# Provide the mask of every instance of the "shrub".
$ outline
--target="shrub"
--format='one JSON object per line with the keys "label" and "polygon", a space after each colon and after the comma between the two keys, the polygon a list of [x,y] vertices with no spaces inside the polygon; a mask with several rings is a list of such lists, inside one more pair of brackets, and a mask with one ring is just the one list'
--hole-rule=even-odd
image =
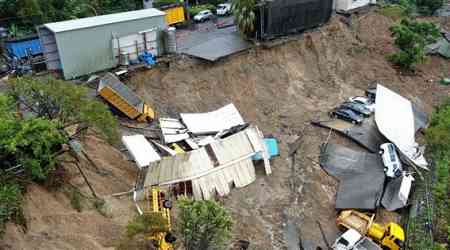
{"label": "shrub", "polygon": [[416,0],[416,4],[418,8],[419,12],[425,15],[431,15],[437,10],[443,6],[444,1],[442,0]]}
{"label": "shrub", "polygon": [[401,50],[399,52],[389,55],[388,59],[405,70],[413,70],[416,64],[424,62],[426,58],[424,50],[426,44],[433,42],[439,37],[439,30],[436,25],[430,22],[420,22],[413,20],[403,19],[400,23],[395,25],[390,28],[392,35],[391,35],[395,40],[394,45]]}
{"label": "shrub", "polygon": [[255,27],[255,20],[256,16],[254,11],[256,4],[256,0],[233,0],[232,4],[234,16],[239,29],[242,34],[248,34],[254,31]]}
{"label": "shrub", "polygon": [[177,227],[180,234],[183,239],[185,248],[188,250],[205,249],[222,249],[230,238],[233,225],[233,221],[229,212],[214,201],[205,200],[201,201],[196,201],[185,198],[178,199],[179,214],[177,222]]}
{"label": "shrub", "polygon": [[139,234],[143,234],[152,235],[159,233],[165,233],[169,232],[169,226],[167,221],[160,212],[158,213],[148,213],[141,215],[136,216],[132,222],[127,225],[127,236],[131,238]]}
{"label": "shrub", "polygon": [[21,199],[22,201],[21,189],[19,185],[11,182],[1,181],[0,184],[0,235],[3,233],[6,222],[13,220],[13,221],[20,217],[22,212],[21,207]]}

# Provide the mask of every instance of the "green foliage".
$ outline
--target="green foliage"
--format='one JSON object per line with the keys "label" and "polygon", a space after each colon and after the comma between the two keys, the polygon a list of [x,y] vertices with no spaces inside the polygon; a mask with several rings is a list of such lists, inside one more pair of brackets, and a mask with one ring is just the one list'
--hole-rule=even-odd
{"label": "green foliage", "polygon": [[55,157],[54,153],[59,149],[61,144],[65,143],[66,139],[60,132],[55,122],[39,118],[33,119],[18,119],[13,111],[13,104],[12,99],[4,95],[0,95],[0,159],[2,162],[2,168],[4,169],[18,165],[22,165],[28,176],[36,180],[44,180],[56,167]]}
{"label": "green foliage", "polygon": [[82,198],[83,198],[79,190],[75,189],[72,189],[70,193],[70,203],[71,205],[76,211],[81,212],[83,207],[82,204]]}
{"label": "green foliage", "polygon": [[178,199],[179,217],[178,215],[177,226],[179,232],[184,241],[184,245],[187,250],[204,249],[223,249],[225,245],[230,238],[233,225],[233,221],[229,212],[214,201],[207,200],[201,201],[196,201],[186,198]]}
{"label": "green foliage", "polygon": [[392,4],[394,5],[389,5],[385,6],[380,9],[380,13],[385,16],[389,17],[395,20],[396,20],[407,17],[408,15],[404,7],[401,6],[396,4]]}
{"label": "green foliage", "polygon": [[448,142],[450,138],[450,98],[449,98],[439,106],[438,106],[432,115],[430,125],[426,132],[426,138],[428,145],[432,150],[435,161],[435,179],[432,185],[432,189],[434,201],[434,222],[435,228],[434,233],[436,240],[445,241],[448,245],[450,240],[449,234],[450,222],[450,166],[450,146]]}
{"label": "green foliage", "polygon": [[441,105],[436,108],[434,113],[432,114],[429,128],[426,131],[426,138],[428,145],[432,148],[433,152],[438,153],[439,158],[450,158],[450,144],[448,143],[450,140],[450,98],[447,98]]}
{"label": "green foliage", "polygon": [[256,4],[256,0],[233,0],[232,5],[234,16],[239,29],[242,34],[248,34],[254,31],[255,27],[255,17],[256,19],[255,12],[254,12]]}
{"label": "green foliage", "polygon": [[21,209],[21,204],[22,198],[20,185],[2,180],[0,183],[0,235],[3,233],[6,222],[14,220],[18,217],[21,217],[22,210]]}
{"label": "green foliage", "polygon": [[426,58],[424,50],[426,45],[436,40],[439,36],[439,30],[436,25],[430,22],[423,22],[407,19],[403,19],[400,23],[393,26],[390,29],[392,36],[395,40],[394,45],[401,50],[399,52],[389,55],[388,59],[405,70],[413,70],[416,64],[424,62]]}
{"label": "green foliage", "polygon": [[443,6],[444,0],[416,0],[416,4],[418,8],[419,12],[425,15],[431,15],[437,10]]}
{"label": "green foliage", "polygon": [[0,3],[0,16],[6,18],[10,18],[14,24],[19,26],[23,29],[31,30],[35,25],[39,25],[43,23],[54,22],[77,18],[80,18],[89,16],[107,14],[138,9],[142,8],[142,0],[131,0],[127,1],[119,0],[2,0]]}
{"label": "green foliage", "polygon": [[83,124],[94,128],[106,139],[113,144],[118,138],[117,130],[118,126],[117,121],[108,109],[106,105],[88,96],[88,88],[76,85],[72,83],[52,78],[41,80],[29,77],[11,79],[11,89],[9,93],[17,101],[29,108],[37,117],[42,117],[57,122],[63,126],[67,126],[75,124]]}
{"label": "green foliage", "polygon": [[197,5],[191,6],[188,8],[188,12],[191,17],[195,16],[196,15],[201,11],[205,10],[209,10],[213,11],[215,10],[215,6],[211,4],[200,4],[202,5]]}
{"label": "green foliage", "polygon": [[165,233],[169,232],[169,228],[168,223],[161,213],[154,212],[152,213],[148,213],[141,215],[136,216],[132,222],[127,225],[127,237],[131,238],[139,234],[154,235],[160,233]]}

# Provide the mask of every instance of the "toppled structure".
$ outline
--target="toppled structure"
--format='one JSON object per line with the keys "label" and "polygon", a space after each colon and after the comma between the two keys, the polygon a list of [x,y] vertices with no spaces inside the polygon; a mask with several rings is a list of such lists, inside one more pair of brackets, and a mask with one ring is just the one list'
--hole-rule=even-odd
{"label": "toppled structure", "polygon": [[415,134],[416,130],[415,121],[412,103],[407,99],[379,84],[377,87],[375,121],[380,132],[390,141],[395,144],[402,154],[403,154],[414,164],[420,167],[428,170],[427,166],[428,164],[423,155],[422,151],[415,140]]}
{"label": "toppled structure", "polygon": [[251,126],[246,129],[223,139],[218,139],[204,147],[191,151],[185,153],[163,158],[161,161],[150,163],[146,171],[145,176],[142,183],[138,184],[137,189],[140,189],[156,185],[163,186],[172,185],[176,191],[182,189],[181,193],[185,193],[192,194],[195,199],[210,199],[214,197],[216,193],[221,196],[227,195],[230,191],[230,186],[243,187],[253,182],[256,178],[254,166],[251,157],[259,153],[262,154],[265,164],[266,173],[270,174],[271,170],[266,147],[261,133],[256,126]]}

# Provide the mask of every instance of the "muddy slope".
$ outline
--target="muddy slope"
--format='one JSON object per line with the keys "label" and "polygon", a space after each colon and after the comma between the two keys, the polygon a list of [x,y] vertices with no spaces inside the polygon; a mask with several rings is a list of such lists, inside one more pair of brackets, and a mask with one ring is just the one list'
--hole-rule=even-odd
{"label": "muddy slope", "polygon": [[[334,225],[335,214],[334,205],[336,181],[324,173],[316,163],[319,153],[318,146],[328,138],[328,131],[308,126],[311,119],[325,117],[327,111],[350,96],[363,94],[363,90],[376,80],[420,104],[425,110],[430,111],[433,104],[449,94],[449,88],[438,85],[437,81],[450,72],[450,62],[435,56],[426,64],[420,67],[416,76],[401,76],[385,59],[385,55],[394,51],[388,28],[393,23],[390,19],[372,12],[352,19],[351,24],[336,17],[327,25],[314,32],[308,33],[301,39],[267,49],[259,48],[243,53],[213,64],[185,58],[173,63],[167,68],[159,68],[134,76],[131,83],[137,90],[162,115],[175,115],[179,112],[203,112],[215,109],[229,102],[234,102],[247,121],[257,124],[265,134],[275,135],[281,142],[281,156],[273,161],[273,175],[266,177],[260,168],[258,180],[245,188],[233,191],[224,201],[225,205],[232,210],[237,223],[234,238],[250,240],[254,249],[285,249],[288,244],[297,244],[290,238],[300,234],[306,249],[315,249],[317,245],[325,248],[316,220],[322,224],[328,239],[334,240],[337,230]],[[296,139],[302,130],[305,134],[293,166],[287,155],[288,143]],[[347,140],[333,134],[330,141],[351,145]]]}
{"label": "muddy slope", "polygon": [[[431,110],[433,104],[449,94],[449,87],[440,86],[437,81],[450,72],[450,62],[434,56],[427,64],[420,67],[417,76],[401,76],[385,61],[384,56],[393,50],[388,30],[391,20],[376,14],[373,13],[353,18],[351,25],[345,24],[338,17],[317,31],[306,34],[301,39],[268,49],[258,48],[212,64],[186,58],[171,63],[169,68],[162,67],[136,74],[131,80],[131,85],[162,115],[175,115],[179,112],[200,112],[212,110],[230,102],[235,104],[247,121],[258,125],[265,134],[271,134],[280,140],[281,156],[272,162],[273,175],[264,176],[262,166],[258,166],[258,177],[256,182],[245,188],[235,190],[222,201],[232,211],[236,224],[233,238],[250,240],[252,249],[286,249],[288,245],[296,244],[295,236],[300,235],[306,249],[325,248],[316,220],[320,222],[328,239],[333,240],[337,232],[334,223],[335,216],[334,205],[336,181],[324,173],[316,163],[319,151],[318,146],[329,137],[328,131],[309,126],[309,120],[325,116],[328,110],[351,95],[360,95],[373,80],[380,80],[387,86],[409,98],[420,102],[427,111]],[[124,230],[125,225],[135,212],[129,197],[111,198],[111,194],[129,190],[134,183],[135,169],[120,152],[91,136],[84,144],[93,159],[101,166],[99,171],[86,164],[84,168],[98,194],[107,200],[107,218],[102,215],[87,201],[83,201],[83,212],[78,212],[72,208],[66,191],[51,192],[38,186],[30,186],[25,199],[24,211],[28,222],[28,232],[17,226],[8,224],[7,232],[0,244],[0,249],[113,249]],[[68,164],[69,180],[72,185],[80,189],[87,197],[91,194],[74,166]],[[287,156],[289,142],[295,141],[302,131],[304,135],[294,163]],[[332,133],[330,141],[352,146],[347,140]]]}

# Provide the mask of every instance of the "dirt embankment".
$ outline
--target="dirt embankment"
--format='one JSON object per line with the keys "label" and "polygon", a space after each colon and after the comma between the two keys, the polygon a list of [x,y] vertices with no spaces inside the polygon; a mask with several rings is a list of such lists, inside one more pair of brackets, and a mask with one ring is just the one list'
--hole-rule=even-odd
{"label": "dirt embankment", "polygon": [[[235,238],[250,240],[253,249],[286,249],[293,224],[307,249],[325,248],[316,220],[320,221],[329,240],[334,240],[337,230],[334,225],[335,215],[334,204],[336,189],[336,181],[321,170],[317,163],[320,145],[328,136],[328,131],[308,126],[312,118],[324,117],[329,110],[352,95],[360,95],[373,81],[377,81],[418,103],[427,111],[431,111],[433,105],[449,94],[449,88],[436,83],[450,72],[450,62],[438,57],[433,57],[425,64],[420,66],[416,76],[401,75],[386,61],[385,56],[394,51],[389,29],[393,21],[375,13],[353,17],[350,25],[339,17],[334,18],[329,24],[316,31],[305,34],[304,38],[267,49],[257,48],[213,64],[185,58],[173,63],[167,68],[159,68],[134,76],[131,82],[138,92],[163,115],[175,115],[179,112],[203,112],[215,109],[229,102],[234,102],[247,121],[258,125],[264,133],[273,135],[280,140],[281,156],[273,161],[273,175],[266,177],[261,170],[256,182],[245,188],[233,191],[231,195],[223,199],[224,204],[232,211],[236,221]],[[304,129],[305,135],[292,167],[287,155],[288,144],[297,138]],[[333,134],[330,141],[348,145],[352,145],[347,139]]]}
{"label": "dirt embankment", "polygon": [[[286,249],[293,236],[300,235],[306,249],[314,249],[318,246],[325,247],[316,221],[320,221],[327,238],[331,241],[336,236],[334,202],[337,182],[317,165],[319,146],[329,136],[328,131],[309,126],[309,120],[324,117],[327,111],[351,95],[361,95],[374,79],[383,82],[386,86],[419,103],[426,111],[431,111],[433,105],[449,94],[449,88],[438,84],[439,80],[450,73],[450,62],[436,56],[420,67],[416,76],[402,76],[386,62],[385,56],[394,50],[388,29],[392,21],[375,13],[365,15],[352,18],[350,26],[337,17],[317,31],[305,34],[303,38],[267,49],[257,48],[212,64],[184,58],[170,64],[168,68],[161,67],[136,74],[131,80],[131,85],[162,115],[174,116],[179,112],[199,112],[210,111],[230,102],[234,103],[248,122],[258,125],[266,135],[271,134],[279,139],[281,156],[272,161],[273,175],[265,176],[260,166],[257,170],[258,177],[256,182],[242,189],[235,189],[229,196],[222,199],[226,207],[230,209],[236,222],[233,238],[250,240],[252,249]],[[37,186],[31,186],[26,196],[24,208],[29,227],[27,234],[11,224],[0,247],[12,249],[109,249],[114,247],[122,233],[128,219],[135,215],[130,198],[107,198],[111,218],[102,217],[94,208],[87,208],[79,213],[72,208],[69,200],[63,192],[51,193]],[[87,143],[91,156],[108,172],[101,174],[85,166],[96,190],[102,195],[129,190],[134,180],[134,167],[126,161],[120,152],[90,137]],[[304,136],[293,165],[287,154],[289,145],[303,132]],[[71,170],[74,185],[79,186],[84,193],[90,194],[76,170]],[[332,133],[330,141],[350,145],[349,141]]]}

